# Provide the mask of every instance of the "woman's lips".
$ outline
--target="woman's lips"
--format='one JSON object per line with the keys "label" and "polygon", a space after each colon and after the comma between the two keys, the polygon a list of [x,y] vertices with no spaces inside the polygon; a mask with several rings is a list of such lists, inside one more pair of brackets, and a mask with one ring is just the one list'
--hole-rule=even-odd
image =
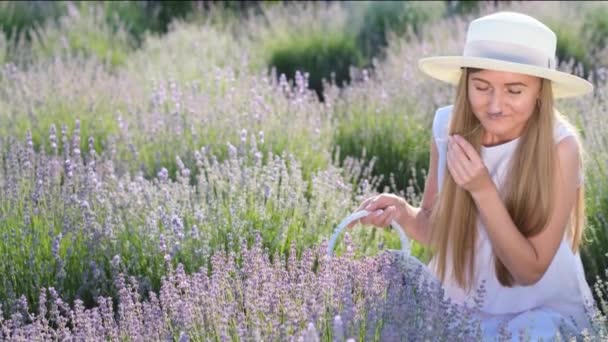
{"label": "woman's lips", "polygon": [[497,120],[505,117],[505,115],[503,114],[487,114],[488,118],[492,120]]}

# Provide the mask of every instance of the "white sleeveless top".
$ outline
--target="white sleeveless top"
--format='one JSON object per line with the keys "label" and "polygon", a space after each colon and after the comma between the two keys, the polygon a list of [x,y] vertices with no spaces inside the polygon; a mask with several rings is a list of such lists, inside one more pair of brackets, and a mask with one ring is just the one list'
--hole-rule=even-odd
{"label": "white sleeveless top", "polygon": [[[488,316],[497,315],[515,314],[538,308],[548,308],[568,317],[572,315],[579,323],[584,311],[583,305],[593,305],[593,299],[590,288],[586,281],[583,267],[579,253],[573,254],[566,236],[564,238],[550,266],[540,281],[530,286],[503,287],[496,277],[493,259],[492,248],[481,219],[477,219],[478,232],[477,247],[475,262],[476,274],[471,292],[466,293],[456,282],[451,280],[451,262],[448,258],[445,289],[447,297],[456,303],[474,306],[475,290],[485,281],[485,293],[482,309],[482,313]],[[500,145],[481,148],[481,156],[492,179],[499,189],[504,182],[510,160],[517,146],[519,138]],[[447,138],[452,106],[438,108],[433,121],[433,135],[439,152],[438,167],[438,190],[442,187],[444,175],[446,171]],[[556,143],[573,133],[562,123],[557,123],[555,129]],[[429,263],[429,268],[437,275],[435,257]],[[582,183],[582,177],[579,177],[579,187]]]}

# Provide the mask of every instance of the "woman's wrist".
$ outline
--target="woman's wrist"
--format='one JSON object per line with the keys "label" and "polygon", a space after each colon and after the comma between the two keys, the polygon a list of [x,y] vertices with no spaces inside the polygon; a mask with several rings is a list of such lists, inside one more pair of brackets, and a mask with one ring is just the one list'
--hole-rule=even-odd
{"label": "woman's wrist", "polygon": [[[426,229],[430,215],[421,207],[415,207],[409,204],[405,199],[401,198],[398,206],[398,215],[396,219],[408,237],[425,246],[428,246],[428,236]],[[419,217],[419,215],[423,215],[425,217]]]}
{"label": "woman's wrist", "polygon": [[416,210],[411,206],[407,202],[404,198],[400,197],[397,208],[397,222],[403,227],[411,227],[413,222],[415,218],[415,214]]}
{"label": "woman's wrist", "polygon": [[496,186],[495,188],[494,183],[492,183],[487,186],[479,190],[474,192],[470,192],[472,198],[477,205],[486,201],[487,201],[496,195],[497,191]]}

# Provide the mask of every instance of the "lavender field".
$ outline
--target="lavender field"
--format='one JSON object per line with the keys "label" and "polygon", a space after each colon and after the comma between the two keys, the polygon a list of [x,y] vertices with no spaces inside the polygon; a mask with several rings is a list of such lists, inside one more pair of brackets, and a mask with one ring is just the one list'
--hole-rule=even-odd
{"label": "lavender field", "polygon": [[[347,83],[323,79],[322,95],[311,87],[318,77],[303,69],[289,76],[272,67],[295,51],[304,55],[314,47],[335,46],[364,52],[364,47],[348,43],[363,38],[352,31],[370,20],[368,2],[269,4],[245,17],[215,7],[194,12],[186,19],[174,21],[166,34],[144,34],[141,46],[134,47],[127,24],[117,21],[110,25],[105,7],[68,5],[60,19],[37,27],[31,37],[0,35],[0,340],[21,341],[454,341],[478,340],[481,336],[473,308],[459,307],[443,299],[441,289],[390,251],[400,247],[395,232],[358,226],[340,238],[334,258],[326,256],[327,242],[337,224],[366,198],[383,191],[399,193],[415,206],[420,202],[428,166],[431,119],[437,107],[452,103],[454,89],[424,76],[417,68],[418,58],[439,54],[461,54],[469,19],[498,10],[526,12],[551,25],[565,45],[559,68],[588,78],[596,86],[593,94],[577,100],[559,100],[557,108],[579,128],[585,148],[585,191],[588,229],[582,255],[588,282],[594,287],[597,304],[595,331],[586,331],[582,340],[608,339],[607,271],[608,267],[608,42],[600,32],[608,32],[608,2],[518,2],[481,4],[477,13],[453,12],[446,2],[412,3],[405,9],[418,21],[408,29],[386,31],[386,46],[367,63],[351,66]],[[413,254],[427,262],[428,251],[414,243]]]}

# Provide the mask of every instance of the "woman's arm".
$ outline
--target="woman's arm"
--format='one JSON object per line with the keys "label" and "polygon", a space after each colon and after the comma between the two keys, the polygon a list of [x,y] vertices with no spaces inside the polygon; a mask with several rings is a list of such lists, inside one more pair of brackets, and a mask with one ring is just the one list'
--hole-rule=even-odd
{"label": "woman's arm", "polygon": [[432,208],[436,200],[438,190],[437,181],[438,150],[434,139],[431,139],[430,165],[425,184],[425,189],[420,207],[414,207],[405,202],[403,211],[399,211],[396,220],[406,231],[410,237],[425,247],[429,245],[430,241],[429,226],[429,219]]}
{"label": "woman's arm", "polygon": [[[575,203],[578,180],[579,160],[580,156],[577,143],[571,138],[565,138],[557,145],[556,176],[554,182],[554,208],[547,225],[541,233],[529,238],[522,235],[514,224],[504,204],[500,198],[496,187],[487,174],[483,175],[479,166],[478,156],[472,154],[475,150],[463,139],[455,138],[451,146],[453,154],[447,158],[458,179],[457,183],[469,190],[478,208],[481,219],[485,224],[488,236],[492,244],[494,252],[512,274],[517,282],[522,285],[531,285],[539,281],[545,273],[554,257],[564,236],[567,223]],[[469,160],[463,162],[463,157]]]}
{"label": "woman's arm", "polygon": [[[371,211],[369,215],[357,221],[363,224],[369,224],[374,226],[383,227],[389,226],[392,220],[396,220],[403,229],[408,237],[418,242],[424,246],[428,246],[430,236],[428,227],[430,211],[434,204],[437,192],[437,169],[438,151],[433,138],[431,142],[430,163],[430,169],[427,176],[423,198],[420,208],[412,206],[402,197],[391,194],[382,194],[368,199],[363,202],[356,211],[363,210]],[[354,226],[357,222],[352,222],[348,227]]]}

